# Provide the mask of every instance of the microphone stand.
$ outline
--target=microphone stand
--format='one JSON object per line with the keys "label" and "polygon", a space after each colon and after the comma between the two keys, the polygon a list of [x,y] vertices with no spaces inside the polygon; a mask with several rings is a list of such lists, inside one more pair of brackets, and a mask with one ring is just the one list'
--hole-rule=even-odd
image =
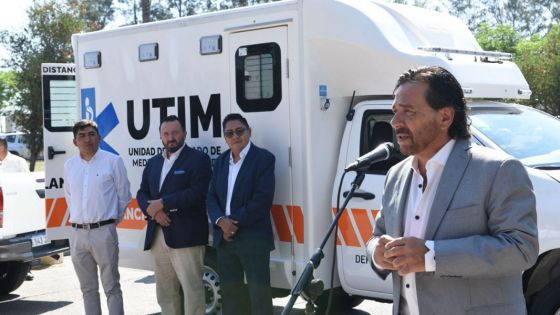
{"label": "microphone stand", "polygon": [[288,315],[291,311],[298,297],[302,294],[307,298],[307,302],[305,314],[311,315],[315,314],[315,310],[314,301],[323,293],[323,282],[319,279],[313,279],[313,270],[318,268],[322,259],[324,258],[323,248],[324,248],[332,232],[336,226],[348,203],[353,196],[355,191],[360,187],[365,177],[365,169],[363,170],[356,170],[357,173],[351,185],[351,189],[344,201],[342,207],[338,209],[337,213],[334,219],[331,223],[319,246],[306,265],[296,284],[292,289],[290,293],[291,296],[289,301],[281,313],[283,315]]}

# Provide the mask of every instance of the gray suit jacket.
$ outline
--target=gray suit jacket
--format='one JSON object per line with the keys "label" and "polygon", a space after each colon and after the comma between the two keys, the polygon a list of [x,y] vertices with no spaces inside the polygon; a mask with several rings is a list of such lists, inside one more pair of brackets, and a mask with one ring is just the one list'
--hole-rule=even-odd
{"label": "gray suit jacket", "polygon": [[[534,264],[538,255],[538,246],[535,199],[529,177],[523,165],[517,160],[501,156],[495,151],[477,146],[472,146],[468,140],[457,140],[446,164],[434,200],[426,230],[425,239],[435,241],[436,272],[416,273],[417,291],[420,314],[527,314],[522,289],[522,272]],[[393,237],[402,237],[404,229],[403,219],[411,178],[411,156],[390,169],[387,175],[381,213],[375,224],[374,237],[387,234]],[[401,277],[394,271],[393,276],[394,314],[398,314],[401,297]],[[384,279],[390,272],[377,269],[372,263],[372,268]],[[369,241],[367,248],[369,258],[373,254],[375,242]]]}

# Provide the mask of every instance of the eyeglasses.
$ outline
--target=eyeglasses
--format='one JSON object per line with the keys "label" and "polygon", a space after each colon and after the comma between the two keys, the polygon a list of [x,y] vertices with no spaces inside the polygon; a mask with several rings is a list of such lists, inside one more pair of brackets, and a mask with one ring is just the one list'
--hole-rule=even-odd
{"label": "eyeglasses", "polygon": [[237,128],[239,129],[231,130],[224,131],[224,134],[226,138],[231,138],[235,135],[239,137],[243,136],[247,130],[247,128]]}

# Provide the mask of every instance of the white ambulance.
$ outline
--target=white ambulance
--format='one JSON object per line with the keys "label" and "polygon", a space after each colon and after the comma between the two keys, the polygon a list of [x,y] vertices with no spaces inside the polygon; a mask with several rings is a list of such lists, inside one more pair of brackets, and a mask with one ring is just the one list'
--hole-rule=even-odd
{"label": "white ambulance", "polygon": [[[483,51],[466,26],[457,19],[448,15],[414,7],[362,0],[288,0],[261,5],[115,29],[74,35],[72,39],[75,57],[77,106],[69,106],[61,89],[67,84],[59,77],[52,77],[45,85],[45,152],[49,237],[65,238],[70,228],[63,192],[62,167],[65,160],[77,151],[72,144],[71,126],[79,118],[92,118],[99,123],[103,149],[118,154],[124,159],[134,195],[138,188],[146,161],[163,150],[158,131],[160,118],[174,113],[187,123],[187,144],[206,153],[213,159],[227,149],[220,122],[228,113],[239,112],[247,118],[253,130],[252,141],[276,155],[276,192],[271,212],[276,248],[271,254],[270,269],[275,295],[288,295],[333,219],[344,167],[382,142],[395,140],[390,127],[392,94],[398,75],[410,68],[425,65],[438,65],[450,70],[460,81],[472,108],[473,142],[515,155],[528,166],[538,199],[538,218],[541,256],[536,266],[523,275],[531,314],[547,314],[560,311],[560,267],[560,226],[558,216],[560,184],[560,121],[542,112],[519,105],[497,102],[501,99],[526,99],[531,94],[527,82],[508,54]],[[364,245],[371,235],[380,204],[385,173],[401,156],[375,164],[369,169],[357,197],[352,199],[340,222],[337,237],[328,242],[324,258],[314,277],[323,279],[326,289],[334,288],[334,304],[352,306],[364,298],[391,301],[391,280],[382,281],[369,268]],[[142,251],[147,221],[133,199],[119,228],[122,266],[151,269],[150,255]],[[214,250],[209,247],[205,274],[208,313],[220,312],[220,300]],[[354,175],[350,174],[341,182],[342,192],[349,190]],[[334,277],[331,281],[331,268],[336,261]]]}

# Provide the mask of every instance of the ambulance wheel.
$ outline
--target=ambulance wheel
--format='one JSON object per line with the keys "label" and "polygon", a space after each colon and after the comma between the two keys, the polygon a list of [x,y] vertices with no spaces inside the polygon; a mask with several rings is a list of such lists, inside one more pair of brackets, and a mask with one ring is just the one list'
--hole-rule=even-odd
{"label": "ambulance wheel", "polygon": [[[338,314],[344,314],[344,312],[352,309],[360,304],[363,300],[363,298],[347,294],[341,287],[339,287],[331,290],[333,290],[331,305],[329,315]],[[330,290],[325,290],[323,293],[315,302],[318,307],[316,314],[320,315],[325,314],[328,304]]]}
{"label": "ambulance wheel", "polygon": [[535,295],[530,305],[529,310],[529,315],[560,315],[560,300],[559,296],[560,288],[560,277],[557,277],[537,293]]}
{"label": "ambulance wheel", "polygon": [[203,269],[203,282],[205,291],[205,295],[206,305],[205,314],[212,315],[220,315],[222,312],[222,302],[220,288],[219,275],[217,271],[217,262],[215,253],[207,253],[205,259]]}
{"label": "ambulance wheel", "polygon": [[6,295],[15,290],[23,283],[29,270],[30,270],[31,264],[30,262],[4,262],[0,264],[0,295]]}

